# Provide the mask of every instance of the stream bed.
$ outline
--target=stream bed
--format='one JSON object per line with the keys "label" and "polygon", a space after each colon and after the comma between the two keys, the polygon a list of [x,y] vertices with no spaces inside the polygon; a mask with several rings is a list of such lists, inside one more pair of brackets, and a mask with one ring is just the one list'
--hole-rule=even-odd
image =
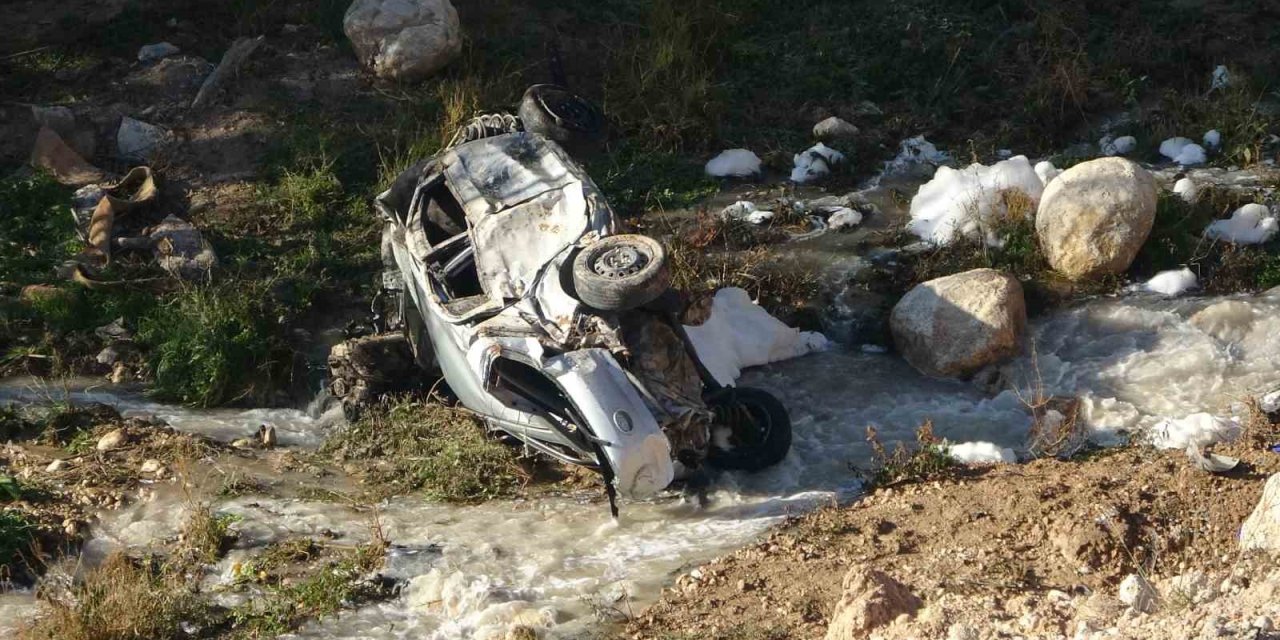
{"label": "stream bed", "polygon": [[[1137,436],[1171,447],[1227,434],[1245,399],[1280,387],[1280,292],[1253,297],[1166,299],[1146,295],[1098,299],[1033,320],[1034,349],[993,376],[1003,390],[923,377],[895,356],[842,347],[744,372],[739,384],[763,387],[778,394],[791,409],[795,436],[792,451],[781,464],[757,475],[723,474],[716,481],[707,504],[673,496],[642,503],[624,503],[615,522],[603,503],[560,498],[493,502],[471,508],[436,504],[411,496],[392,499],[373,510],[317,500],[246,496],[214,502],[215,511],[238,515],[239,543],[210,579],[212,592],[231,566],[271,542],[294,536],[329,535],[350,543],[367,540],[375,520],[392,544],[384,573],[403,582],[401,596],[307,625],[291,638],[500,638],[516,624],[547,629],[546,637],[581,637],[602,625],[600,611],[637,612],[653,601],[678,572],[750,542],[785,517],[857,496],[861,485],[854,467],[865,467],[872,457],[865,427],[874,424],[883,442],[910,441],[922,420],[932,420],[936,435],[955,442],[983,441],[1020,451],[1031,424],[1023,399],[1035,393],[1082,396],[1091,434],[1104,443]],[[226,440],[248,436],[264,424],[274,425],[284,447],[312,448],[341,423],[339,414],[277,409],[197,411],[153,403],[138,395],[72,384],[67,394],[75,402],[102,401],[117,405],[123,412],[156,414],[178,429]],[[159,489],[122,509],[103,513],[84,552],[90,558],[117,547],[140,547],[175,533],[183,517],[180,491]],[[0,594],[0,630],[32,613],[33,597],[28,593]],[[47,402],[51,393],[22,380],[0,386],[0,402]],[[1202,412],[1214,420],[1187,420]]]}

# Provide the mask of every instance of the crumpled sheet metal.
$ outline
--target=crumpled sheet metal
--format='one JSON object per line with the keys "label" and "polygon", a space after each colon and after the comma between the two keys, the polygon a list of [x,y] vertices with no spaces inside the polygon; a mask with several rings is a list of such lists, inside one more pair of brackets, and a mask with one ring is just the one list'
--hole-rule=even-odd
{"label": "crumpled sheet metal", "polygon": [[37,134],[30,160],[30,165],[49,171],[60,183],[68,185],[82,185],[103,180],[106,176],[102,170],[92,165],[66,143],[57,132],[47,126],[42,126]]}
{"label": "crumpled sheet metal", "polygon": [[647,392],[646,397],[655,416],[672,443],[673,451],[686,450],[701,454],[706,452],[709,442],[709,428],[713,415],[702,398],[703,383],[695,362],[690,356],[683,341],[668,324],[652,314],[637,312],[627,318],[623,330],[623,340],[631,355],[627,368]]}
{"label": "crumpled sheet metal", "polygon": [[98,268],[108,266],[111,258],[111,244],[117,217],[154,204],[157,198],[158,192],[151,169],[143,166],[133,168],[120,182],[105,189],[105,193],[94,209],[89,221],[87,236],[88,247],[81,255],[79,262]]}

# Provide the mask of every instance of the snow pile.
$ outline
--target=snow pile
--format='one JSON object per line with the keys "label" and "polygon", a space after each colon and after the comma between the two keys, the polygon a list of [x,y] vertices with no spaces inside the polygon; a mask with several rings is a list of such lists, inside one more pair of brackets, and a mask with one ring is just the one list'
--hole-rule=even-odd
{"label": "snow pile", "polygon": [[715,177],[746,177],[757,175],[761,172],[761,159],[751,151],[746,149],[730,149],[724,151],[706,163],[705,170],[707,175]]}
{"label": "snow pile", "polygon": [[1141,286],[1147,291],[1173,297],[1180,295],[1197,286],[1198,280],[1195,274],[1188,267],[1180,270],[1162,271]]}
{"label": "snow pile", "polygon": [[1274,237],[1279,227],[1276,218],[1269,208],[1260,204],[1253,203],[1245,205],[1236,210],[1229,219],[1215,221],[1207,227],[1205,233],[1207,237],[1239,244],[1262,244]]}
{"label": "snow pile", "polygon": [[1064,171],[1058,168],[1051,162],[1046,160],[1040,162],[1035,165],[1034,170],[1037,175],[1045,186]]}
{"label": "snow pile", "polygon": [[1136,148],[1137,144],[1136,138],[1132,136],[1123,136],[1113,139],[1109,136],[1105,136],[1099,142],[1099,146],[1102,154],[1108,156],[1123,156],[1129,154]]}
{"label": "snow pile", "polygon": [[1218,65],[1212,73],[1211,80],[1211,90],[1222,90],[1227,88],[1230,84],[1230,75],[1226,65]]}
{"label": "snow pile", "polygon": [[720,214],[722,219],[726,219],[744,220],[752,224],[759,225],[763,225],[772,219],[775,215],[774,211],[766,210],[760,210],[752,201],[738,201],[724,208]]}
{"label": "snow pile", "polygon": [[1162,142],[1159,149],[1160,154],[1183,166],[1202,164],[1207,160],[1204,148],[1185,137],[1173,137]]}
{"label": "snow pile", "polygon": [[854,209],[847,207],[840,207],[830,214],[826,222],[831,230],[839,230],[854,227],[861,223],[863,218],[862,213]]}
{"label": "snow pile", "polygon": [[1199,187],[1190,177],[1183,177],[1175,182],[1173,189],[1173,193],[1179,196],[1185,201],[1189,203],[1193,203],[1198,199],[1199,193]]}
{"label": "snow pile", "polygon": [[832,167],[843,162],[845,157],[842,153],[819,142],[804,152],[793,155],[794,167],[790,177],[791,181],[800,184],[818,180],[830,174]]}
{"label": "snow pile", "polygon": [[[1008,215],[1002,192],[1010,190],[1021,191],[1033,201],[1032,211],[1043,193],[1044,184],[1025,156],[1017,156],[987,167],[977,163],[960,170],[940,166],[932,180],[921,187],[911,203],[908,229],[919,237],[936,245],[947,245],[960,236],[977,238],[990,221]],[[998,240],[988,232],[987,243],[994,245]]]}
{"label": "snow pile", "polygon": [[938,166],[946,163],[951,160],[950,156],[945,152],[938,150],[936,146],[928,141],[923,135],[903,140],[900,144],[899,154],[885,165],[885,173],[896,173],[909,172],[921,165]]}
{"label": "snow pile", "polygon": [[1013,464],[1017,462],[1017,458],[1012,449],[999,447],[991,442],[967,442],[948,446],[947,452],[950,457],[962,464]]}
{"label": "snow pile", "polygon": [[714,295],[710,317],[702,325],[685,327],[699,357],[707,368],[721,384],[732,385],[746,367],[763,365],[804,355],[828,348],[828,339],[820,333],[800,331],[787,326],[751,300],[746,291],[739,288],[723,288]]}
{"label": "snow pile", "polygon": [[1221,136],[1220,132],[1216,130],[1211,130],[1205,133],[1202,139],[1203,146],[1208,149],[1218,149],[1221,144]]}
{"label": "snow pile", "polygon": [[1158,448],[1181,449],[1193,445],[1202,447],[1218,442],[1229,442],[1238,438],[1242,432],[1242,426],[1237,418],[1225,418],[1201,412],[1192,414],[1180,419],[1167,418],[1158,423],[1151,429],[1151,443]]}

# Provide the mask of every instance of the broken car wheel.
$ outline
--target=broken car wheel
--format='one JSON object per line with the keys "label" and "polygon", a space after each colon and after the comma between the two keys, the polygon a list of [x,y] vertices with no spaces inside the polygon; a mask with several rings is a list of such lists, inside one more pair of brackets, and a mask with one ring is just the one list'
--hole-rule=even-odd
{"label": "broken car wheel", "polygon": [[711,442],[707,462],[714,467],[731,470],[758,471],[778,463],[785,457],[790,448],[792,437],[791,423],[785,406],[771,394],[763,390],[746,387],[728,387],[708,398],[707,403],[717,416],[711,430]]}
{"label": "broken car wheel", "polygon": [[670,278],[664,249],[658,242],[646,236],[626,234],[606,237],[588,246],[579,252],[573,263],[573,279],[578,299],[596,309],[614,311],[637,308],[654,300],[670,287]]}

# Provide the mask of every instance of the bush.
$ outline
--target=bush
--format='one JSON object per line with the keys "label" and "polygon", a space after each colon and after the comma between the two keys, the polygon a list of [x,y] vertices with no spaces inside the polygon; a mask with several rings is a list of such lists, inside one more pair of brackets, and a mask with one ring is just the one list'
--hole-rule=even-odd
{"label": "bush", "polygon": [[141,321],[137,338],[149,349],[147,364],[158,396],[190,405],[205,407],[246,400],[261,400],[291,372],[292,355],[279,334],[279,311],[270,300],[264,283],[239,283],[191,287],[178,292]]}
{"label": "bush", "polygon": [[[7,577],[15,574],[12,565],[20,560],[32,544],[32,535],[35,527],[21,512],[7,510],[0,510],[0,577]],[[0,494],[1,501],[4,494]]]}
{"label": "bush", "polygon": [[39,173],[23,177],[11,176],[0,180],[0,247],[0,280],[25,284],[49,279],[57,265],[74,252],[75,230],[70,208],[70,191],[46,174]]}
{"label": "bush", "polygon": [[518,451],[497,441],[487,434],[482,424],[468,413],[435,403],[401,399],[369,412],[346,430],[330,439],[321,450],[324,454],[337,454],[344,459],[371,462],[366,477],[386,494],[422,490],[430,499],[458,503],[472,503],[515,495],[530,476],[519,460]]}

